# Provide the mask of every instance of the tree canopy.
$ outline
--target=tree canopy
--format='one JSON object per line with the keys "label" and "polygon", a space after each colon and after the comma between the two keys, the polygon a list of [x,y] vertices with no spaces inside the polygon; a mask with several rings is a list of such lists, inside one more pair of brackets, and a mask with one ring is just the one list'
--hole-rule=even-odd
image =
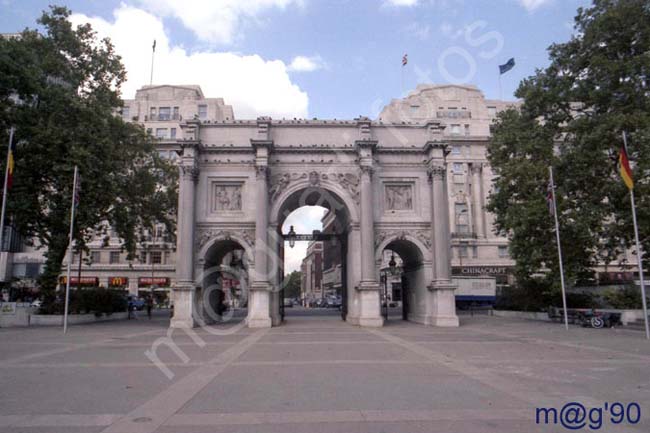
{"label": "tree canopy", "polygon": [[622,146],[622,131],[627,132],[629,156],[633,164],[640,234],[644,250],[650,252],[650,79],[650,4],[644,0],[595,0],[591,7],[579,9],[575,18],[574,35],[568,42],[555,44],[549,48],[550,65],[520,83],[515,95],[523,101],[521,107],[500,113],[488,149],[488,159],[496,176],[494,189],[489,198],[488,209],[496,214],[496,231],[510,238],[511,255],[516,261],[516,273],[519,280],[525,281],[541,270],[550,269],[543,278],[549,285],[557,285],[559,280],[558,263],[553,220],[546,203],[549,166],[553,166],[565,268],[570,284],[591,277],[596,263],[626,263],[624,253],[634,242],[629,194],[618,173],[612,158]]}
{"label": "tree canopy", "polygon": [[0,39],[0,128],[4,153],[8,142],[8,129],[15,126],[15,172],[13,186],[9,193],[7,212],[17,230],[24,236],[37,239],[46,251],[46,269],[41,278],[42,289],[53,289],[68,245],[68,232],[74,165],[78,165],[81,179],[80,203],[75,219],[75,242],[83,248],[90,238],[106,232],[108,225],[116,231],[129,258],[133,257],[143,229],[157,223],[164,223],[173,234],[176,210],[177,170],[168,162],[159,157],[153,139],[146,134],[141,126],[124,122],[117,114],[121,106],[120,87],[126,77],[126,72],[109,39],[99,40],[89,24],[73,28],[68,19],[71,11],[61,7],[52,7],[37,20],[42,30],[25,29],[18,37]]}

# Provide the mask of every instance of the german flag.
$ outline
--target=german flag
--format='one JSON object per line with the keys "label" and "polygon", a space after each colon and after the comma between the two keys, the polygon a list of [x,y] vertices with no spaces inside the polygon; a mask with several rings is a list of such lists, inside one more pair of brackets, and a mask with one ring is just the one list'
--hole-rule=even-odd
{"label": "german flag", "polygon": [[13,182],[14,164],[14,160],[15,144],[13,138],[13,129],[11,132],[12,138],[11,136],[10,143],[7,158],[7,167],[6,188],[7,190],[11,189]]}
{"label": "german flag", "polygon": [[632,171],[630,167],[629,161],[625,147],[626,146],[622,146],[619,152],[618,159],[618,167],[620,175],[628,189],[632,190],[634,186]]}

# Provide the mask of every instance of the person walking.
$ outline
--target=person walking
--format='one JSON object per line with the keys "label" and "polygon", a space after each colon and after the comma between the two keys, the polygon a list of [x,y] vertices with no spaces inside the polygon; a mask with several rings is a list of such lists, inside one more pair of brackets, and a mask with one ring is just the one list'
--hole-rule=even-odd
{"label": "person walking", "polygon": [[150,320],[152,317],[153,299],[150,295],[148,298],[147,296],[146,305],[147,315]]}

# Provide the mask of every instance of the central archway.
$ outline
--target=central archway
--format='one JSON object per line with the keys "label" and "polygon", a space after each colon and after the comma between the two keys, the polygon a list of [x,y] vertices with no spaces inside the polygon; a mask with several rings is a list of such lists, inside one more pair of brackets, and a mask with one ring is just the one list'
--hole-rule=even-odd
{"label": "central archway", "polygon": [[332,223],[323,230],[338,235],[343,246],[342,267],[342,317],[353,324],[360,318],[360,303],[353,288],[359,283],[358,269],[360,265],[358,256],[347,254],[348,246],[359,246],[358,204],[354,192],[354,182],[348,184],[348,190],[344,189],[338,184],[331,181],[330,178],[339,179],[335,176],[313,172],[306,176],[302,176],[277,195],[272,203],[269,221],[269,231],[273,233],[272,239],[275,244],[270,246],[275,253],[274,257],[269,260],[270,282],[273,288],[271,297],[270,310],[273,326],[282,322],[281,308],[282,302],[284,244],[282,228],[285,220],[292,212],[304,206],[320,206],[326,208],[330,215],[328,219]]}

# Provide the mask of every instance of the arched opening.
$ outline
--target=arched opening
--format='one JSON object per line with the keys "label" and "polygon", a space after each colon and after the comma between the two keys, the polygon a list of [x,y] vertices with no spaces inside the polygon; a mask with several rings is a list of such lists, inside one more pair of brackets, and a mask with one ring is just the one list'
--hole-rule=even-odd
{"label": "arched opening", "polygon": [[249,268],[249,256],[240,242],[227,238],[215,241],[207,250],[204,256],[204,261],[195,298],[195,318],[202,324],[215,324],[237,320],[244,320],[247,314],[249,278],[248,274]]}
{"label": "arched opening", "polygon": [[418,245],[407,239],[399,238],[391,241],[382,249],[380,271],[382,310],[385,320],[406,320],[419,321],[420,317],[426,315],[426,287],[428,279],[425,270],[424,256]]}
{"label": "arched opening", "polygon": [[[339,194],[326,187],[311,185],[287,192],[271,213],[271,224],[277,232],[278,270],[276,278],[273,282],[275,289],[270,312],[275,325],[287,317],[302,315],[340,315],[345,319],[348,313],[350,276],[347,271],[349,267],[347,251],[348,239],[351,233],[350,226],[352,220],[348,205]],[[300,296],[293,293],[287,296],[288,287],[292,270],[301,272]],[[306,243],[298,246],[299,241]]]}

